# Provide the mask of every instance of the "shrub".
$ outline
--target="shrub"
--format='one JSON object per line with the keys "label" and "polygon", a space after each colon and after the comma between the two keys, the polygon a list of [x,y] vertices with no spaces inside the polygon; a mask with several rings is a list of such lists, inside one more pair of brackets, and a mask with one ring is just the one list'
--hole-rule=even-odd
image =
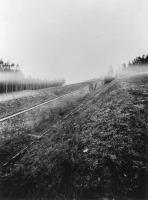
{"label": "shrub", "polygon": [[107,84],[114,80],[114,78],[112,77],[105,77],[103,81],[104,84]]}

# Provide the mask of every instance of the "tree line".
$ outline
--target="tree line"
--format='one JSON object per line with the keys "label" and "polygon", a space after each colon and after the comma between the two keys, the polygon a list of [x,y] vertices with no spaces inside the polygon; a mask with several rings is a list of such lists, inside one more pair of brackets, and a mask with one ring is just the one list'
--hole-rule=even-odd
{"label": "tree line", "polygon": [[6,62],[1,59],[0,60],[0,72],[16,72],[20,71],[20,68],[19,64],[11,63],[8,61]]}
{"label": "tree line", "polygon": [[135,58],[131,61],[130,60],[128,65],[131,66],[140,65],[144,66],[142,65],[147,65],[148,63],[148,55],[141,55],[143,56],[139,56]]}
{"label": "tree line", "polygon": [[148,66],[148,55],[141,55],[143,56],[138,56],[136,57],[132,60],[127,63],[129,64],[123,63],[122,66],[121,70],[124,71],[127,69],[128,71],[128,69],[132,69],[132,67],[136,67],[138,70],[138,68],[142,70],[143,68]]}
{"label": "tree line", "polygon": [[32,78],[26,78],[24,77],[22,72],[21,72],[19,64],[10,63],[9,61],[5,62],[1,59],[0,60],[0,93],[4,93],[20,91],[25,90],[34,90],[46,88],[51,87],[62,86],[65,82],[65,80],[64,79],[51,81]]}

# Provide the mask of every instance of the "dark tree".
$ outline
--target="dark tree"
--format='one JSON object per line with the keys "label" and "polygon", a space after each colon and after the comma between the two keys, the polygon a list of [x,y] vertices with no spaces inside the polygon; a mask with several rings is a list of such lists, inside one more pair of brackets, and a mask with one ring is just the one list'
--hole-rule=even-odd
{"label": "dark tree", "polygon": [[142,65],[148,65],[148,55],[141,55],[143,56],[139,56],[135,58],[134,58],[132,62],[129,62],[128,66]]}

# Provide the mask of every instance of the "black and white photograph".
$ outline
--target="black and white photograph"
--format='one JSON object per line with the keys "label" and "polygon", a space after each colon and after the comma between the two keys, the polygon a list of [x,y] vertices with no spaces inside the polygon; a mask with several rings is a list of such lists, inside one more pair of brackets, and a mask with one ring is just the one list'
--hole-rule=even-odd
{"label": "black and white photograph", "polygon": [[148,0],[0,0],[0,200],[148,200]]}

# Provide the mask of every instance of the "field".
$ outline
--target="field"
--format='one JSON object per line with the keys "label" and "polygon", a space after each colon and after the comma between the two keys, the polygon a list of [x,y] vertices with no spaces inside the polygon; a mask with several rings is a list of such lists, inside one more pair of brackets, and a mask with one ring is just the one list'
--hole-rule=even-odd
{"label": "field", "polygon": [[[146,189],[147,185],[148,167],[148,81],[148,75],[138,75],[130,77],[123,77],[116,80],[108,86],[107,90],[98,91],[98,95],[96,94],[87,97],[69,108],[66,113],[71,111],[82,102],[88,99],[88,103],[84,103],[82,108],[65,119],[56,124],[55,128],[50,130],[46,135],[36,142],[30,145],[32,139],[25,136],[21,137],[17,136],[13,139],[2,142],[0,149],[3,164],[7,160],[10,155],[14,154],[25,145],[29,145],[27,151],[23,152],[19,157],[6,167],[1,170],[1,177],[0,184],[2,197],[30,197],[33,199],[41,199],[41,197],[52,199],[100,199],[104,198],[113,199],[146,199],[147,193]],[[59,120],[55,119],[53,124]]]}

